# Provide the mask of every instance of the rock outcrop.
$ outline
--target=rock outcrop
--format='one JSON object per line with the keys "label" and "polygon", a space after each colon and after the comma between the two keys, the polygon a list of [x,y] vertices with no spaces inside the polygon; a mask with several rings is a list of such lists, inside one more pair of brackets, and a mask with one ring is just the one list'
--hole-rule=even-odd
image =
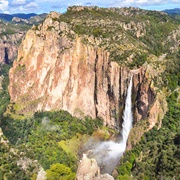
{"label": "rock outcrop", "polygon": [[[1,53],[0,60],[0,64],[8,64],[14,61],[14,60],[17,56],[17,55],[19,44],[20,43],[22,39],[25,34],[25,30],[23,33],[23,31],[21,32],[14,32],[14,34],[7,34],[1,37],[0,44],[0,55]],[[0,33],[2,31],[1,27],[0,29]]]}
{"label": "rock outcrop", "polygon": [[12,44],[14,43],[10,42],[2,41],[4,42],[0,42],[0,55],[1,53],[0,60],[0,64],[3,63],[4,63],[8,64],[14,60],[17,55],[18,49],[18,45]]}
{"label": "rock outcrop", "polygon": [[0,75],[0,91],[3,89],[2,85],[4,78],[3,74],[1,77]]}
{"label": "rock outcrop", "polygon": [[[18,18],[19,17],[15,17],[12,19],[13,23],[9,22],[5,22],[2,20],[0,20],[0,60],[0,64],[7,64],[12,63],[17,56],[18,49],[24,35],[26,34],[27,30],[31,28],[31,23],[39,24],[41,22],[45,19],[46,14],[44,14],[37,16],[33,16],[30,20]],[[39,20],[38,18],[39,16]],[[15,23],[16,21],[16,25]]]}
{"label": "rock outcrop", "polygon": [[97,46],[93,37],[89,37],[85,43],[83,36],[77,36],[67,23],[58,21],[60,14],[52,12],[46,19],[43,24],[28,31],[19,49],[18,58],[14,63],[9,75],[10,79],[9,91],[12,103],[16,103],[16,107],[12,110],[17,112],[16,113],[29,115],[37,111],[61,110],[65,110],[78,117],[89,116],[93,118],[102,118],[104,121],[104,125],[108,125],[114,127],[119,128],[121,124],[122,113],[127,91],[129,77],[133,74],[133,86],[134,116],[135,122],[144,119],[148,117],[148,113],[155,99],[155,93],[148,75],[146,67],[142,67],[136,70],[130,70],[126,67],[122,67],[116,62],[111,61],[109,57],[109,52]]}
{"label": "rock outcrop", "polygon": [[179,28],[171,32],[171,34],[166,38],[168,39],[164,40],[163,44],[165,45],[170,44],[171,45],[170,49],[171,53],[178,52],[179,51],[180,43],[179,36],[180,38],[180,26]]}
{"label": "rock outcrop", "polygon": [[29,23],[27,19],[25,19],[17,17],[13,17],[12,21],[16,23],[24,23],[28,24]]}
{"label": "rock outcrop", "polygon": [[0,126],[0,143],[1,143],[6,146],[8,145],[9,141],[6,139],[5,138],[2,130]]}
{"label": "rock outcrop", "polygon": [[90,159],[85,155],[87,154],[83,154],[83,157],[79,164],[77,172],[76,177],[77,180],[114,180],[114,178],[108,174],[100,174],[100,168],[99,168],[95,159]]}

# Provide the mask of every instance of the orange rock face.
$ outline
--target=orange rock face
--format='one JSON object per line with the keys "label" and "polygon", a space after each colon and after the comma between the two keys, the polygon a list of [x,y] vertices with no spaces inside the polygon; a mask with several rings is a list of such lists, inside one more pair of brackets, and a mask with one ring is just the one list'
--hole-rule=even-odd
{"label": "orange rock face", "polygon": [[[133,83],[133,93],[135,97],[134,102],[134,112],[137,112],[136,121],[137,121],[146,117],[150,107],[153,103],[155,95],[153,91],[150,87],[150,83],[151,83],[145,75],[145,69],[141,68],[137,70],[131,71],[127,68],[121,67],[115,62],[110,61],[109,53],[95,45],[83,41],[83,37],[78,37],[75,33],[71,31],[67,24],[63,22],[53,21],[52,16],[58,17],[58,14],[51,14],[44,22],[43,24],[28,31],[19,49],[17,60],[14,63],[9,75],[10,79],[9,91],[11,99],[11,102],[18,104],[19,106],[16,112],[20,114],[27,114],[30,112],[56,110],[65,110],[78,117],[87,116],[94,118],[98,117],[104,119],[104,125],[108,125],[114,127],[119,127],[121,123],[122,114],[120,111],[124,105],[128,84],[128,79],[132,73],[134,74]],[[73,38],[71,38],[66,34],[70,34]],[[94,40],[92,37],[89,42]]]}
{"label": "orange rock face", "polygon": [[119,85],[120,67],[115,63],[109,61],[109,54],[101,49],[88,46],[82,43],[80,38],[77,37],[73,43],[73,47],[63,51],[58,47],[59,40],[63,44],[69,43],[67,39],[61,37],[57,39],[55,35],[53,39],[52,34],[47,34],[46,39],[51,39],[50,45],[46,40],[42,41],[37,37],[33,31],[29,31],[20,48],[17,61],[15,61],[13,67],[10,71],[10,79],[12,80],[10,83],[9,90],[12,102],[22,102],[20,103],[30,102],[35,100],[39,101],[31,106],[31,103],[26,105],[22,111],[35,111],[59,109],[67,110],[72,114],[76,116],[88,115],[94,118],[99,117],[105,120],[105,122],[114,126],[115,125],[115,121],[110,122],[113,117],[111,118],[112,111],[116,112],[118,109],[118,103],[120,95],[119,92]]}

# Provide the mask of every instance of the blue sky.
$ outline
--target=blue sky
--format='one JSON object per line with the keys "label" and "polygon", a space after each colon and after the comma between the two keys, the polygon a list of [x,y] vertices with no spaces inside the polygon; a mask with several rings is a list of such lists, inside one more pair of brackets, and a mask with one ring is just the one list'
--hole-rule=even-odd
{"label": "blue sky", "polygon": [[47,13],[51,11],[64,12],[65,12],[68,6],[77,5],[99,6],[102,7],[130,7],[128,6],[138,7],[143,9],[154,10],[161,10],[175,8],[180,8],[180,0],[110,0],[59,0],[0,0],[0,13],[7,13],[11,14],[14,13],[28,13],[32,12],[38,14],[46,12]]}

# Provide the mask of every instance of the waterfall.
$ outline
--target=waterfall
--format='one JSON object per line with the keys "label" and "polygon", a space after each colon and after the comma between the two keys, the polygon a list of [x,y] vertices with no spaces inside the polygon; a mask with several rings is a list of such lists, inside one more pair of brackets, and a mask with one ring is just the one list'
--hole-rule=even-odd
{"label": "waterfall", "polygon": [[123,114],[123,121],[121,134],[122,138],[119,142],[110,141],[102,142],[99,144],[94,148],[92,148],[90,152],[91,152],[90,157],[95,158],[98,163],[98,165],[101,169],[101,173],[107,173],[111,174],[112,172],[119,162],[120,158],[122,157],[124,152],[126,148],[126,145],[129,133],[132,127],[133,118],[132,111],[132,87],[132,77],[131,75],[130,82],[128,87],[127,94],[125,104],[125,108]]}
{"label": "waterfall", "polygon": [[120,143],[122,147],[123,150],[124,148],[124,152],[126,148],[126,144],[130,130],[131,130],[133,121],[132,106],[132,77],[131,75],[129,86],[128,85],[127,95],[125,103],[125,107],[123,115],[122,133],[122,141]]}

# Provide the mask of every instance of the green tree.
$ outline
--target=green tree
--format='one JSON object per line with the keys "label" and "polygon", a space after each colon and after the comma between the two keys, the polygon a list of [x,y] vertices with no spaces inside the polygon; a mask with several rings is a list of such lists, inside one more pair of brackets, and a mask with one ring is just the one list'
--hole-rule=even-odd
{"label": "green tree", "polygon": [[70,168],[65,166],[65,165],[57,163],[55,164],[53,164],[50,169],[46,171],[47,173],[46,178],[47,176],[47,180],[74,180],[75,178],[75,173],[72,172]]}

